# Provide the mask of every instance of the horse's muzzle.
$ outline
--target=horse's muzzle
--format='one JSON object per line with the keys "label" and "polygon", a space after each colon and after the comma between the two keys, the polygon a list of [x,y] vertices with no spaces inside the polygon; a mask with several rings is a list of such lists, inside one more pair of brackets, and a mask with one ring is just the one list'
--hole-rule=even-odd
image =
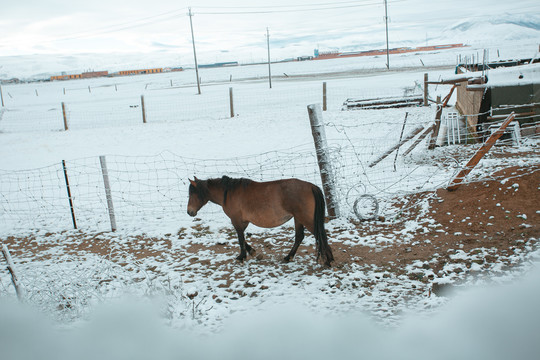
{"label": "horse's muzzle", "polygon": [[193,217],[197,215],[197,211],[192,210],[188,209],[187,211],[188,215],[192,216]]}

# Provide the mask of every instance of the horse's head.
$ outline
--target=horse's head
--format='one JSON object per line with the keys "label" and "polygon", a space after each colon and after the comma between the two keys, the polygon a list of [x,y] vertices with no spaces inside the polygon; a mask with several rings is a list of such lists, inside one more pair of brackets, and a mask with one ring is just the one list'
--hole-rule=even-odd
{"label": "horse's head", "polygon": [[198,211],[207,203],[209,199],[208,197],[209,193],[208,188],[206,181],[202,181],[194,177],[194,180],[189,179],[190,183],[189,190],[189,199],[187,209],[187,213],[191,216],[196,216]]}

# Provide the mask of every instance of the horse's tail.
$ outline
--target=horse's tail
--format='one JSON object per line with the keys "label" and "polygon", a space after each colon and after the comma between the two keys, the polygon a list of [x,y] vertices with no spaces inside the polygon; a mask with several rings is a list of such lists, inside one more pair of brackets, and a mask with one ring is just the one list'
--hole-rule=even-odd
{"label": "horse's tail", "polygon": [[327,240],[327,235],[324,227],[325,211],[325,203],[323,194],[320,188],[314,185],[313,184],[312,190],[315,200],[314,223],[314,235],[316,240],[317,250],[317,259],[322,258],[326,266],[330,266],[332,261],[334,261],[333,255],[330,247]]}

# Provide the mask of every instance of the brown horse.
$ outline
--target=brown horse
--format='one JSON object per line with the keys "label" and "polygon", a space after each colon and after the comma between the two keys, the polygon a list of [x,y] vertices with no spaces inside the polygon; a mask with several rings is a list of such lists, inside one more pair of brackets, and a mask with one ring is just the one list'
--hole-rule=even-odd
{"label": "brown horse", "polygon": [[321,258],[326,266],[330,266],[334,258],[327,240],[327,236],[324,226],[325,206],[323,194],[319,187],[311,183],[296,179],[290,179],[265,182],[256,182],[245,178],[235,179],[224,176],[217,179],[200,180],[196,178],[190,181],[187,211],[190,216],[196,216],[197,212],[209,201],[222,206],[224,212],[230,218],[237,233],[240,246],[240,255],[236,258],[241,262],[245,260],[247,253],[254,255],[255,251],[245,240],[244,231],[250,223],[260,227],[269,228],[278,227],[294,217],[295,229],[295,242],[288,255],[284,259],[285,263],[292,260],[304,237],[304,228],[306,228],[316,237],[317,259]]}

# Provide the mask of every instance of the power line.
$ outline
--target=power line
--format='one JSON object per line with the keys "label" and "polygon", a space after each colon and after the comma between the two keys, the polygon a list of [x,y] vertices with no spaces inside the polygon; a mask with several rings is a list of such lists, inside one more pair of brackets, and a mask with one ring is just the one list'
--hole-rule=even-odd
{"label": "power line", "polygon": [[[197,12],[197,14],[208,15],[240,15],[263,14],[286,13],[296,12],[319,11],[352,8],[356,8],[369,6],[380,5],[378,2],[376,3],[349,5],[337,6],[317,7],[297,9],[276,10],[246,11],[238,11],[204,12]],[[402,2],[407,0],[397,0],[392,3]]]}
{"label": "power line", "polygon": [[[251,6],[199,6],[196,8],[222,9],[252,9],[275,8],[284,8],[301,7],[324,6],[331,5],[350,4],[367,3],[364,1],[344,1],[340,2],[318,3],[303,4],[291,5],[273,5]],[[371,4],[364,4],[366,5],[378,4],[372,1]]]}

